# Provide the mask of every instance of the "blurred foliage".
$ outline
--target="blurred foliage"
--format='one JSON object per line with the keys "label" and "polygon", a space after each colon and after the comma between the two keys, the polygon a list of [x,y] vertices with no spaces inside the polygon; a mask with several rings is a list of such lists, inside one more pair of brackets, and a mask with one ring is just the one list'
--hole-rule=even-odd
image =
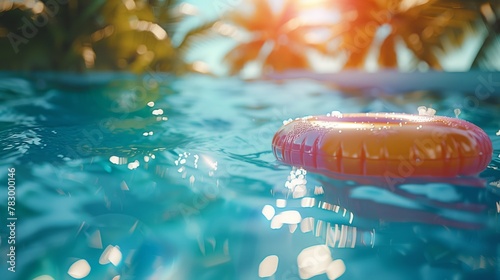
{"label": "blurred foliage", "polygon": [[[413,69],[423,63],[434,69],[442,69],[441,58],[449,52],[461,47],[465,41],[474,38],[480,40],[480,48],[470,67],[491,70],[500,70],[500,47],[499,32],[500,0],[285,0],[281,1],[263,0],[242,0],[236,5],[228,5],[230,10],[218,18],[202,15],[194,5],[173,0],[7,0],[0,3],[0,69],[19,70],[63,70],[68,71],[101,70],[141,72],[146,71],[161,71],[180,74],[192,71],[209,73],[211,69],[203,62],[188,63],[187,54],[193,50],[194,42],[202,42],[219,38],[231,38],[235,45],[222,57],[230,74],[236,74],[252,63],[260,67],[263,73],[293,69],[315,69],[310,57],[314,55],[339,61],[345,69],[351,68],[362,69],[371,55],[376,54],[379,68],[396,68],[401,65],[401,52],[411,53]],[[189,17],[197,17],[199,23],[180,35],[178,25]],[[319,11],[330,14],[330,20],[322,21],[310,16]],[[180,39],[173,42],[174,37]]]}
{"label": "blurred foliage", "polygon": [[[186,48],[176,48],[172,43],[171,39],[175,31],[175,25],[185,17],[179,4],[172,0],[153,0],[145,1],[123,0],[94,0],[90,1],[76,0],[44,0],[40,1],[28,0],[26,1],[9,1],[0,3],[0,54],[1,68],[19,70],[60,70],[81,71],[86,69],[105,70],[125,70],[135,72],[142,72],[148,70],[182,73],[191,70],[191,65],[184,62]],[[185,36],[181,45],[185,46],[190,39]]]}
{"label": "blurred foliage", "polygon": [[[238,44],[225,55],[224,60],[229,66],[229,73],[235,74],[241,71],[249,62],[256,61],[261,64],[264,72],[281,71],[296,68],[310,68],[310,62],[305,54],[307,50],[312,49],[321,50],[324,44],[317,44],[308,40],[307,33],[310,29],[318,26],[303,23],[299,19],[300,11],[294,2],[289,1],[284,4],[279,11],[274,12],[269,0],[253,0],[249,6],[235,11],[227,15],[226,19],[232,26],[222,23],[216,24],[215,29],[224,35],[228,36],[232,36],[237,40]],[[247,36],[238,36],[237,29],[243,29],[247,31]]]}
{"label": "blurred foliage", "polygon": [[[371,52],[375,52],[379,68],[396,68],[402,64],[398,60],[402,51],[407,50],[412,56],[412,69],[423,63],[433,69],[442,70],[440,58],[462,46],[465,40],[483,39],[482,30],[487,29],[483,45],[471,67],[498,71],[500,61],[500,45],[498,23],[500,0],[370,0],[285,0],[283,10],[276,12],[269,8],[269,1],[261,0],[246,0],[242,6],[222,19],[239,30],[243,30],[251,34],[250,39],[242,40],[225,57],[232,74],[240,71],[248,61],[259,60],[265,67],[278,71],[293,68],[311,68],[307,55],[310,48],[329,57],[334,57],[343,62],[343,69],[363,69]],[[334,23],[330,22],[306,21],[303,16],[309,10],[329,12],[331,18],[336,18]],[[322,42],[311,40],[312,35],[323,33],[324,29],[329,31]],[[270,53],[266,53],[264,46],[272,45]]]}
{"label": "blurred foliage", "polygon": [[487,2],[480,6],[482,19],[486,27],[486,35],[478,52],[476,57],[473,62],[472,66],[473,68],[492,69],[500,70],[500,0]]}
{"label": "blurred foliage", "polygon": [[[394,68],[398,66],[397,53],[398,44],[404,45],[414,56],[415,67],[419,62],[424,62],[433,69],[441,70],[439,56],[462,45],[466,36],[477,30],[480,19],[479,7],[483,4],[479,1],[444,0],[410,1],[393,0],[385,1],[366,1],[362,3],[362,7],[356,5],[357,1],[353,2],[345,0],[341,5],[336,6],[343,16],[339,24],[334,27],[338,31],[334,34],[342,39],[337,51],[347,51],[348,57],[345,67],[350,68],[362,66],[367,55],[374,43],[380,44],[378,51],[378,64],[382,67]],[[388,30],[386,38],[376,40],[377,31],[383,26]]]}

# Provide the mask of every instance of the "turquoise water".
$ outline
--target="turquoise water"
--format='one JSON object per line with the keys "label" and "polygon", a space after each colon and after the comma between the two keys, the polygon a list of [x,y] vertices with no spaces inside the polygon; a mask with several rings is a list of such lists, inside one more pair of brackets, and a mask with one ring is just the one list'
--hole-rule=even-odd
{"label": "turquoise water", "polygon": [[[2,218],[7,216],[7,196],[8,168],[15,168],[16,273],[8,271],[8,231],[2,226],[0,279],[70,279],[79,275],[85,279],[278,279],[326,279],[339,276],[344,279],[500,279],[500,135],[499,86],[486,95],[468,91],[414,91],[403,94],[379,90],[364,91],[342,90],[313,80],[251,81],[194,76],[179,78],[156,74],[140,76],[105,74],[94,74],[85,76],[41,74],[25,77],[4,72],[0,77],[0,126],[1,150],[0,179],[4,188],[0,195]],[[455,116],[454,108],[462,108],[459,116],[482,127],[492,139],[494,147],[493,162],[476,178],[458,178],[454,180],[408,180],[391,188],[372,181],[329,178],[276,162],[271,150],[271,139],[285,119],[335,112],[398,112],[415,113],[420,105],[434,107],[440,115]]]}

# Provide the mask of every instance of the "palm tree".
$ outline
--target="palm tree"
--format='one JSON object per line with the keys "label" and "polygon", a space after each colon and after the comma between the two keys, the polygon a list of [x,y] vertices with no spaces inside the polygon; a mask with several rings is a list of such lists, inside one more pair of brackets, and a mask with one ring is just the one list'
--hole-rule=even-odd
{"label": "palm tree", "polygon": [[379,59],[380,65],[392,67],[397,66],[397,61],[391,58],[395,52],[395,38],[399,37],[418,60],[426,63],[431,67],[435,69],[441,69],[442,67],[437,56],[439,52],[443,53],[447,51],[447,45],[454,47],[460,46],[463,42],[468,32],[472,30],[478,18],[478,14],[473,3],[465,1],[432,0],[423,4],[414,6],[400,12],[391,23],[392,31],[381,46]]}
{"label": "palm tree", "polygon": [[[324,46],[308,40],[306,34],[315,26],[308,25],[300,20],[298,8],[293,1],[285,1],[283,5],[279,11],[274,12],[269,0],[256,0],[252,1],[248,0],[241,5],[242,9],[236,10],[226,16],[223,20],[229,24],[221,22],[214,26],[216,30],[228,36],[232,36],[236,33],[227,30],[235,29],[247,31],[246,37],[240,36],[236,45],[225,55],[224,60],[229,66],[229,74],[235,74],[241,71],[249,62],[256,61],[261,63],[264,72],[275,71],[282,71],[287,69],[302,68],[311,68],[306,51],[313,49],[325,51]],[[250,7],[250,13],[245,9]]]}
{"label": "palm tree", "polygon": [[[0,40],[2,68],[30,70],[36,69],[45,70],[59,70],[82,71],[87,69],[106,70],[121,70],[140,72],[150,69],[161,71],[180,73],[190,70],[190,66],[183,61],[184,53],[194,32],[189,32],[181,42],[182,48],[176,48],[171,41],[176,25],[186,15],[175,9],[180,3],[175,0],[151,0],[147,3],[143,1],[101,0],[85,1],[71,0],[56,7],[50,4],[55,1],[42,0],[40,5],[30,6],[30,1],[17,2],[10,6],[0,4]],[[22,32],[23,23],[35,27],[34,35],[26,39]],[[42,27],[34,21],[38,18],[47,19]],[[198,26],[197,31],[203,32]]]}
{"label": "palm tree", "polygon": [[[340,0],[331,2],[332,7],[339,10],[340,18],[339,23],[334,26],[332,40],[341,39],[335,51],[347,53],[345,68],[362,67],[369,52],[376,43],[380,44],[378,58],[379,66],[393,68],[398,66],[396,47],[400,41],[410,50],[418,61],[422,61],[435,69],[442,69],[438,57],[439,52],[445,52],[448,46],[459,46],[463,41],[468,30],[478,19],[477,3],[473,1],[441,0],[414,1],[413,5],[406,5],[410,1],[394,0],[373,0],[359,1]],[[389,30],[387,36],[378,42],[377,33],[382,26]]]}

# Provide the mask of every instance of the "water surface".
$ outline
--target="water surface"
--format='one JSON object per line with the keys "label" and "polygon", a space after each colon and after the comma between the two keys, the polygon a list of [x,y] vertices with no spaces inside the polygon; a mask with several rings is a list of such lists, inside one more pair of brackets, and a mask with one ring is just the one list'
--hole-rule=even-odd
{"label": "water surface", "polygon": [[[2,279],[31,279],[42,276],[58,279],[74,279],[68,273],[85,272],[85,268],[70,268],[76,261],[85,260],[90,267],[89,279],[143,279],[259,279],[275,266],[268,264],[278,260],[277,271],[267,279],[299,279],[315,275],[313,280],[339,276],[345,279],[500,279],[500,130],[497,87],[487,96],[471,91],[446,90],[397,92],[383,89],[359,91],[339,89],[324,82],[310,80],[250,81],[194,76],[179,78],[156,74],[140,76],[111,74],[69,75],[37,74],[28,77],[4,72],[0,78],[1,181],[7,183],[7,168],[16,168],[17,261],[15,274],[6,271],[6,230],[2,228]],[[369,180],[355,181],[343,178],[330,178],[276,162],[271,150],[271,138],[284,120],[310,115],[326,114],[332,111],[351,112],[396,112],[415,113],[420,105],[434,107],[440,115],[455,116],[455,109],[461,108],[460,117],[475,123],[486,131],[494,145],[493,161],[479,177],[444,180],[405,181],[391,188]],[[7,191],[0,193],[2,211],[6,213]]]}

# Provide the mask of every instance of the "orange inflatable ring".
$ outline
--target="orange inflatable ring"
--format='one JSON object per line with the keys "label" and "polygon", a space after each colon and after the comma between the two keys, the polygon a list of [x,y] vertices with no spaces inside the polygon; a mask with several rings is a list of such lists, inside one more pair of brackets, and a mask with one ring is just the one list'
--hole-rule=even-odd
{"label": "orange inflatable ring", "polygon": [[307,170],[340,174],[370,176],[417,177],[435,176],[442,177],[450,177],[476,175],[486,168],[491,160],[493,151],[491,141],[483,130],[471,123],[460,119],[438,116],[416,115],[389,113],[368,113],[364,114],[340,114],[329,116],[314,116],[297,119],[286,124],[278,130],[272,141],[273,153],[278,160],[291,165],[302,167]]}

